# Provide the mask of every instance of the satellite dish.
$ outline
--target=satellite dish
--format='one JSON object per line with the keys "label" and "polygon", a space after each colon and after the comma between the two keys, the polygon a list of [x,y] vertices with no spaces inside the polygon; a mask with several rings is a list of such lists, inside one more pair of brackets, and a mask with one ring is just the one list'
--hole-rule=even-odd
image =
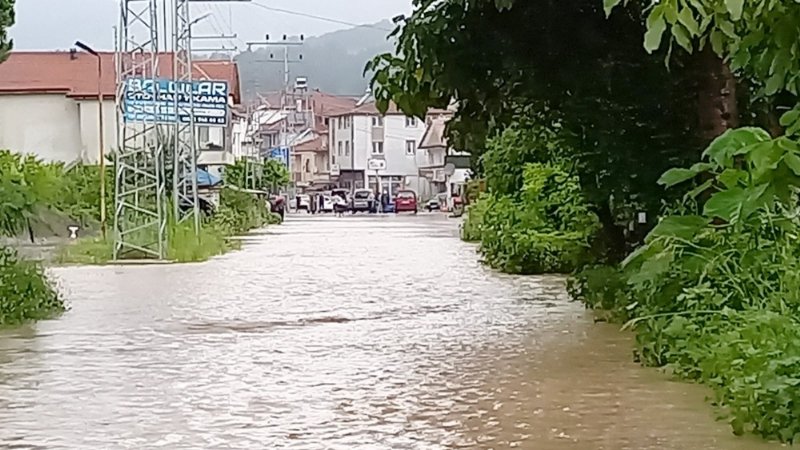
{"label": "satellite dish", "polygon": [[454,164],[452,163],[447,163],[444,167],[443,169],[446,176],[452,176],[455,172],[456,168]]}

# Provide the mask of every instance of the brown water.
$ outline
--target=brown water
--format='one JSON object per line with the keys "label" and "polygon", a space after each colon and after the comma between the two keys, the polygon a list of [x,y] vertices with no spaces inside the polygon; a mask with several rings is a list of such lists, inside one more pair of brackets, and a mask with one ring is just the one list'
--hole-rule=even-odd
{"label": "brown water", "polygon": [[724,423],[715,422],[701,387],[668,381],[665,376],[631,362],[631,339],[610,325],[596,325],[580,305],[567,302],[560,277],[504,277],[479,266],[472,246],[458,242],[455,224],[437,215],[412,217],[296,218],[263,234],[250,237],[243,250],[204,264],[142,267],[70,268],[54,270],[73,307],[62,318],[17,330],[0,332],[0,448],[39,449],[509,449],[765,449],[778,447],[748,438],[735,438]]}

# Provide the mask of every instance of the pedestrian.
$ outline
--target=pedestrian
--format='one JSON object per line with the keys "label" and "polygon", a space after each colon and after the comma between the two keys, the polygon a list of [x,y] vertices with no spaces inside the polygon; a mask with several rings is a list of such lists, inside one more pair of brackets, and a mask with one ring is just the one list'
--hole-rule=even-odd
{"label": "pedestrian", "polygon": [[317,195],[315,194],[311,194],[310,199],[310,211],[312,215],[316,214],[317,210],[317,201],[316,199]]}

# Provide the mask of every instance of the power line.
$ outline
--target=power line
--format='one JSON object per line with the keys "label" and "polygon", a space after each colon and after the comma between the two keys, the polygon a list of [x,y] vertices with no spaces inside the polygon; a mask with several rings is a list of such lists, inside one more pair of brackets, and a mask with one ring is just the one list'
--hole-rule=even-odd
{"label": "power line", "polygon": [[276,12],[308,18],[348,26],[362,28],[370,28],[388,32],[392,32],[393,30],[374,25],[364,24],[358,24],[337,19],[296,11],[273,7],[252,1],[245,4],[253,5],[269,11]]}

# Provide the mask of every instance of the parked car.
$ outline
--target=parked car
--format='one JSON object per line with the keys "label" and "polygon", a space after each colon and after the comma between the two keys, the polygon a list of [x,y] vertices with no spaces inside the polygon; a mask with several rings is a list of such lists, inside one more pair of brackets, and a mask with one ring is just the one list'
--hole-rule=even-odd
{"label": "parked car", "polygon": [[440,211],[441,207],[440,201],[438,197],[434,197],[427,202],[425,206],[425,209],[429,212],[436,211]]}
{"label": "parked car", "polygon": [[412,212],[416,214],[418,211],[417,199],[415,191],[403,190],[398,192],[395,199],[394,213],[405,212]]}
{"label": "parked car", "polygon": [[371,213],[375,211],[375,199],[374,195],[372,191],[368,189],[359,189],[354,192],[352,202],[352,213],[361,212],[369,212]]}

